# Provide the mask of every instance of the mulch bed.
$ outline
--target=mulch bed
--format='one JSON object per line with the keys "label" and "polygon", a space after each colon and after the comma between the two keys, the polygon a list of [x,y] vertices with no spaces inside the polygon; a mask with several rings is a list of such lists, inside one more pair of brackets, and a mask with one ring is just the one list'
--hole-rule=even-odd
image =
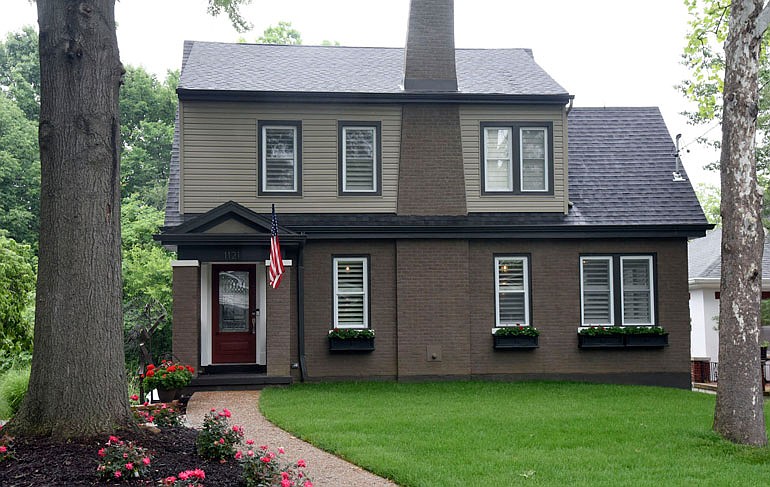
{"label": "mulch bed", "polygon": [[165,429],[159,433],[142,430],[131,432],[120,432],[116,435],[123,440],[132,441],[152,452],[151,474],[144,480],[134,480],[119,482],[102,481],[97,477],[98,451],[107,442],[107,437],[90,440],[83,440],[64,443],[54,441],[49,438],[36,439],[18,438],[14,441],[15,458],[0,463],[0,486],[68,486],[91,485],[158,485],[162,479],[182,471],[199,468],[205,471],[204,486],[209,487],[242,485],[240,465],[235,460],[224,463],[203,460],[196,454],[195,441],[198,430],[182,427]]}

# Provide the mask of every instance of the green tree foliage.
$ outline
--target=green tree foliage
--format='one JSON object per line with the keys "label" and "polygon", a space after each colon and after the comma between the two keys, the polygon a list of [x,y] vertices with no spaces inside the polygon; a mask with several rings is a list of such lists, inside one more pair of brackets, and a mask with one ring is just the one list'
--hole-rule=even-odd
{"label": "green tree foliage", "polygon": [[721,225],[720,202],[720,189],[718,186],[711,184],[699,183],[696,189],[696,194],[706,217],[709,223],[714,224],[718,226]]}
{"label": "green tree foliage", "polygon": [[270,26],[264,30],[263,35],[257,39],[257,43],[268,44],[295,45],[301,45],[302,41],[300,32],[292,28],[291,22],[283,21],[279,21],[277,26]]}
{"label": "green tree foliage", "polygon": [[[724,70],[725,66],[724,45],[727,38],[730,9],[730,2],[723,0],[684,0],[690,15],[689,27],[682,62],[689,70],[690,76],[678,86],[683,95],[694,104],[694,109],[684,112],[692,124],[712,128],[718,125],[722,117],[722,94],[724,87]],[[770,61],[767,56],[770,39],[765,34],[760,55],[759,74],[760,95],[756,137],[758,170],[763,173],[767,173],[770,160]],[[704,136],[699,141],[719,149],[721,141]],[[718,162],[706,165],[711,169],[718,169]]]}
{"label": "green tree foliage", "polygon": [[24,26],[20,31],[9,33],[6,38],[5,42],[0,42],[0,88],[24,113],[27,119],[37,121],[39,112],[40,92],[40,71],[38,49],[38,34],[32,26]]}
{"label": "green tree foliage", "polygon": [[140,195],[133,195],[123,199],[121,207],[122,233],[124,325],[129,344],[126,358],[128,363],[138,359],[137,346],[130,338],[135,336],[140,327],[150,327],[157,321],[157,330],[153,335],[152,351],[155,358],[170,351],[171,272],[171,260],[174,254],[161,247],[151,236],[157,233],[163,223],[164,215],[162,211],[142,201]]}
{"label": "green tree foliage", "polygon": [[0,371],[5,370],[14,365],[20,365],[31,357],[33,336],[33,320],[34,294],[36,279],[36,263],[34,255],[29,245],[18,243],[14,240],[0,233]]}
{"label": "green tree foliage", "polygon": [[0,96],[0,229],[6,230],[11,238],[37,247],[39,225],[40,163],[37,141],[37,130],[36,123],[27,119],[21,109],[10,99]]}
{"label": "green tree foliage", "polygon": [[140,67],[127,66],[120,97],[122,147],[121,162],[121,180],[123,196],[138,194],[143,201],[160,209],[164,208],[169,163],[173,138],[174,122],[177,105],[176,87],[179,79],[179,71],[169,71],[163,83]]}
{"label": "green tree foliage", "polygon": [[207,10],[210,15],[217,16],[223,13],[227,15],[234,28],[239,32],[243,32],[248,30],[251,28],[251,24],[243,18],[240,12],[240,8],[251,3],[251,0],[209,0]]}

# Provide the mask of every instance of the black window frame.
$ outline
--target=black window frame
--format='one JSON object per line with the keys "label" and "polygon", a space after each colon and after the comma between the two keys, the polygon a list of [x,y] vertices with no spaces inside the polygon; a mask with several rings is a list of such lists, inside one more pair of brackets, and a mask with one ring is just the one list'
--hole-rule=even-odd
{"label": "black window frame", "polygon": [[[660,326],[659,313],[659,292],[658,281],[657,252],[626,252],[624,253],[580,253],[578,261],[578,288],[580,309],[579,314],[580,327],[601,326],[609,325],[592,325],[583,323],[583,279],[581,262],[584,257],[600,257],[609,258],[611,262],[612,282],[612,293],[611,297],[613,321],[611,326],[633,327],[638,326]],[[651,278],[652,292],[652,317],[653,323],[649,325],[641,324],[623,324],[624,318],[622,300],[622,282],[621,259],[635,257],[652,258],[652,274]]]}
{"label": "black window frame", "polygon": [[[302,196],[302,121],[296,120],[259,120],[257,125],[258,133],[257,158],[258,162],[258,195],[261,196]],[[296,186],[295,191],[264,190],[264,173],[263,146],[264,142],[263,137],[263,132],[265,127],[293,127],[296,131],[296,145],[295,149],[296,155]]]}
{"label": "black window frame", "polygon": [[[337,146],[338,174],[338,196],[382,196],[382,125],[380,121],[360,121],[338,120],[337,138],[338,142]],[[348,191],[344,190],[343,172],[343,166],[345,162],[343,159],[343,151],[345,142],[344,137],[344,129],[350,127],[375,128],[375,144],[376,156],[374,161],[375,167],[374,175],[376,178],[376,183],[374,191]]]}
{"label": "black window frame", "polygon": [[[542,196],[552,196],[554,192],[553,122],[521,121],[516,122],[506,121],[485,121],[480,123],[479,139],[480,171],[480,183],[481,195],[519,195]],[[512,190],[497,190],[487,191],[486,186],[486,176],[485,153],[486,149],[485,138],[485,132],[487,128],[507,128],[511,129],[512,159]],[[521,143],[520,136],[521,130],[529,128],[545,128],[547,132],[547,179],[548,189],[543,191],[535,190],[523,191],[521,187]]]}

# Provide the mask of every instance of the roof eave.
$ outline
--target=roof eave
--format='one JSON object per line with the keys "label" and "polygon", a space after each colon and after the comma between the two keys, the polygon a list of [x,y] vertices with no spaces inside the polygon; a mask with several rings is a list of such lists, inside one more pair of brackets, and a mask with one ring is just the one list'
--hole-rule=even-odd
{"label": "roof eave", "polygon": [[567,105],[573,96],[567,93],[551,94],[525,94],[472,93],[450,92],[406,92],[384,93],[320,92],[239,91],[231,90],[206,90],[178,88],[177,93],[181,101],[234,101],[241,102],[248,101],[271,102],[374,103],[456,103],[497,104],[501,103],[512,104],[538,104]]}

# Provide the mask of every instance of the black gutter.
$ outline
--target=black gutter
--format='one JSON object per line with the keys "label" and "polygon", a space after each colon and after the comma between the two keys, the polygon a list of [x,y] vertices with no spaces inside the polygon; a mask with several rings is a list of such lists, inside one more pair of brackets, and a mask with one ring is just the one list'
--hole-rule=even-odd
{"label": "black gutter", "polygon": [[547,95],[501,94],[443,92],[348,93],[328,92],[289,92],[202,90],[178,88],[177,93],[181,101],[228,101],[243,102],[247,101],[266,102],[311,102],[328,103],[332,102],[345,103],[462,103],[485,104],[534,104],[567,105],[574,97],[568,93]]}
{"label": "black gutter", "polygon": [[300,373],[300,379],[303,383],[307,375],[306,366],[305,350],[304,327],[304,243],[300,242],[298,251],[297,264],[297,314],[298,318],[297,327],[298,349]]}

